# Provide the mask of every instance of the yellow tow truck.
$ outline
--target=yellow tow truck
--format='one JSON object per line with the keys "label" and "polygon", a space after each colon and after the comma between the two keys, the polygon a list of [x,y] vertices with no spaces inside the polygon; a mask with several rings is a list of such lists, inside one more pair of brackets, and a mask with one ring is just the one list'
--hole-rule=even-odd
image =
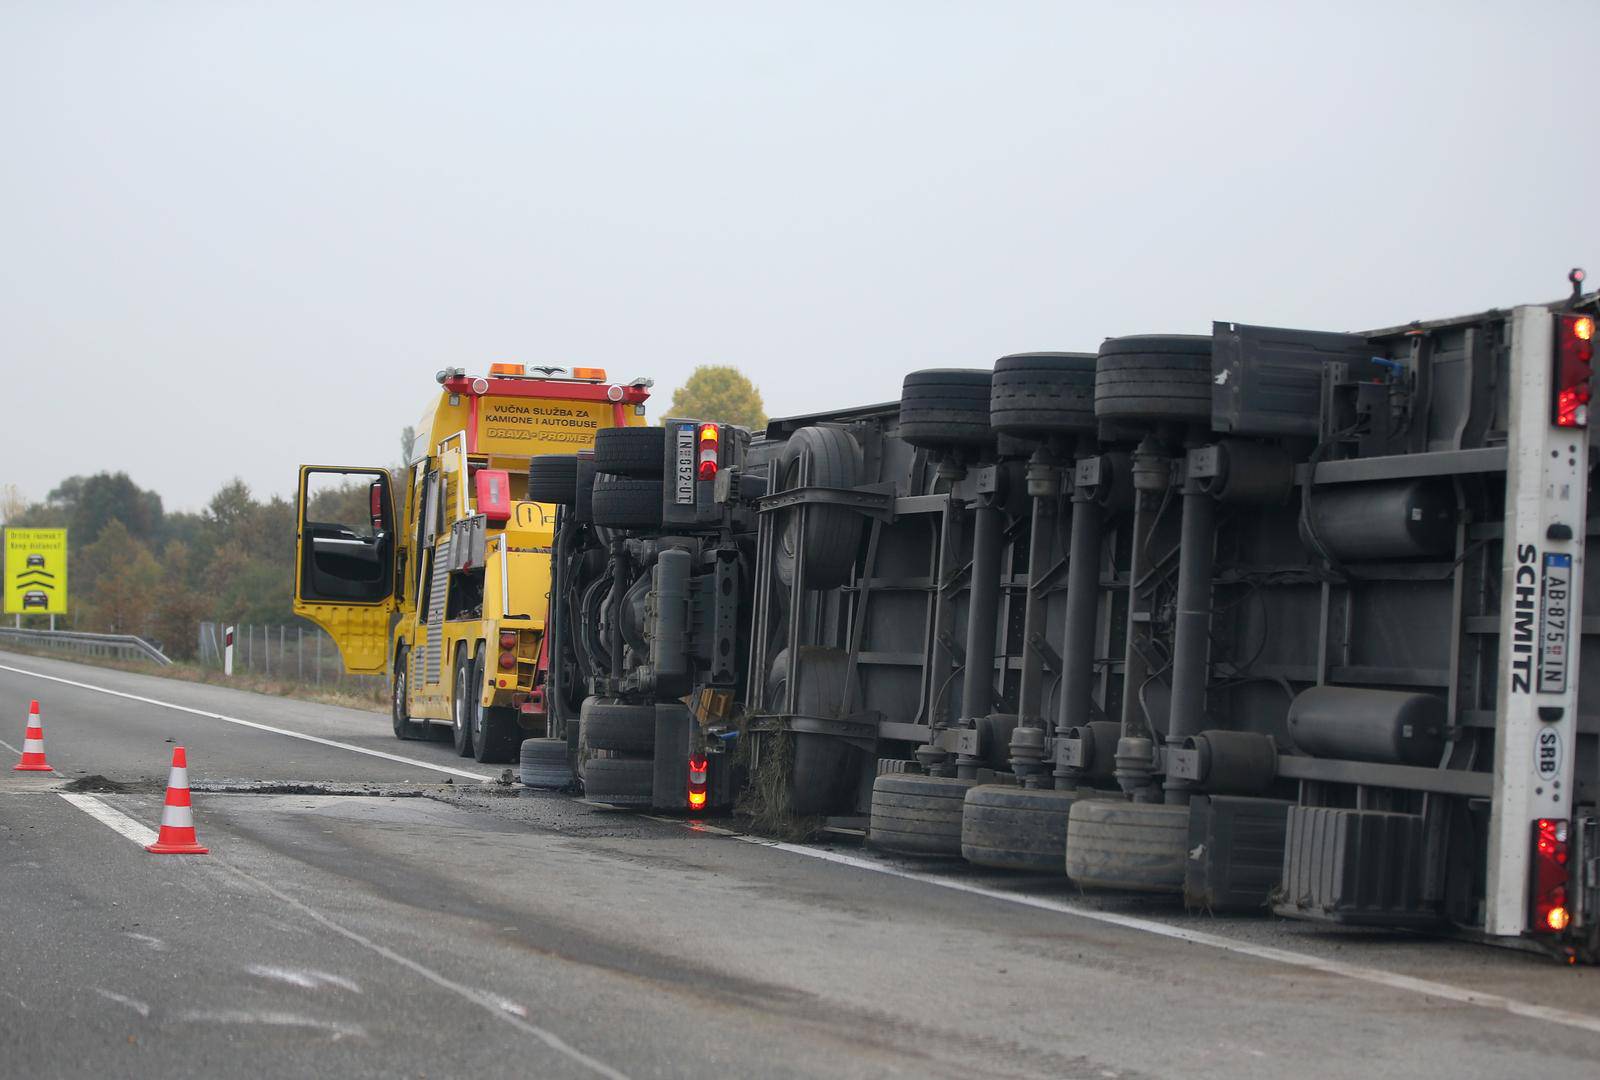
{"label": "yellow tow truck", "polygon": [[439,393],[420,423],[403,473],[380,467],[301,465],[298,490],[294,611],[330,634],[349,673],[390,675],[394,732],[399,739],[426,738],[448,727],[458,753],[487,763],[512,761],[525,735],[544,735],[545,633],[555,506],[523,499],[531,457],[589,449],[599,429],[644,425],[650,380],[612,384],[603,369],[492,364],[487,376],[473,377],[454,367],[438,372]]}

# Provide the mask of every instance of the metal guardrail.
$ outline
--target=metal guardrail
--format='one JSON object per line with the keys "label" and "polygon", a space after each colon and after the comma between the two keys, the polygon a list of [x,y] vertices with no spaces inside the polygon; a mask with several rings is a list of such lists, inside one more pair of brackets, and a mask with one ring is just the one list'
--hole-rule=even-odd
{"label": "metal guardrail", "polygon": [[87,656],[153,661],[161,665],[171,665],[172,661],[153,644],[137,636],[66,631],[34,630],[0,627],[0,644],[12,643]]}

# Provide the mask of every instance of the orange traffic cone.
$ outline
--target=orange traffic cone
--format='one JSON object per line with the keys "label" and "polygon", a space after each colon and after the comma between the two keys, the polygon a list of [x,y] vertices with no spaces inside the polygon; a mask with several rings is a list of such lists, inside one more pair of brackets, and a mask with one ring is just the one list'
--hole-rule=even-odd
{"label": "orange traffic cone", "polygon": [[12,767],[16,771],[55,771],[47,762],[44,749],[39,703],[34,699],[30,704],[29,715],[26,723],[23,747],[20,761]]}
{"label": "orange traffic cone", "polygon": [[146,850],[153,853],[196,854],[208,854],[208,849],[198,844],[193,821],[187,772],[185,748],[175,745],[159,833],[156,843],[147,846]]}

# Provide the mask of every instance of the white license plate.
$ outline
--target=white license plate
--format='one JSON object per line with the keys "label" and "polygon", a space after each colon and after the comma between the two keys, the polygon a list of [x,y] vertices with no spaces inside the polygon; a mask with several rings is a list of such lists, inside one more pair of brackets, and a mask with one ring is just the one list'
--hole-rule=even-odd
{"label": "white license plate", "polygon": [[1572,556],[1568,554],[1546,553],[1543,560],[1543,575],[1541,591],[1540,647],[1537,689],[1539,693],[1560,694],[1566,691],[1569,651],[1570,628],[1573,599],[1571,594],[1572,572]]}

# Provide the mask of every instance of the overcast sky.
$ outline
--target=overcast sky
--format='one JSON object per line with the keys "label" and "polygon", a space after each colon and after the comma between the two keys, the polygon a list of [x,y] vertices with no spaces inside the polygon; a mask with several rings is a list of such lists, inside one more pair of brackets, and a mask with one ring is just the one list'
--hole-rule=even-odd
{"label": "overcast sky", "polygon": [[1207,330],[1212,318],[1353,330],[1559,296],[1571,264],[1600,271],[1593,54],[1600,4],[870,3],[177,3],[0,2],[0,479],[39,499],[65,475],[122,468],[177,509],[195,509],[235,474],[259,493],[290,492],[297,463],[387,464],[429,397],[437,368],[509,361],[606,366],[614,378],[654,377],[660,405],[697,363],[733,363],[752,375],[774,415],[894,398],[908,369],[981,365],[1020,349],[1091,349],[1108,334]]}

